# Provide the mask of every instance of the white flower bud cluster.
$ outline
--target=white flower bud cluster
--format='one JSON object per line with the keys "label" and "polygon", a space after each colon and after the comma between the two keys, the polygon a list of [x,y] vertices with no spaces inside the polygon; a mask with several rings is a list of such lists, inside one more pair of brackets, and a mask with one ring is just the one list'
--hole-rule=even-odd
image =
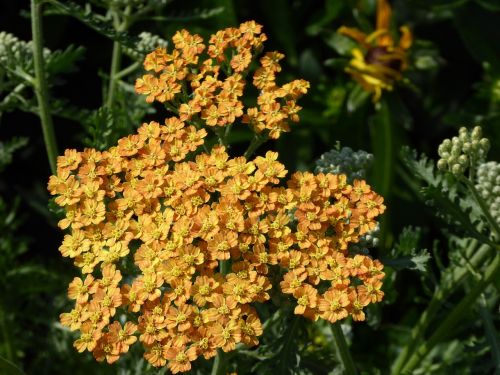
{"label": "white flower bud cluster", "polygon": [[449,171],[456,176],[463,175],[467,168],[478,164],[484,161],[490,146],[490,141],[486,138],[482,138],[482,130],[480,126],[476,126],[470,131],[464,127],[459,128],[459,135],[451,139],[446,139],[439,145],[438,152],[440,158],[437,163],[438,169],[442,171]]}
{"label": "white flower bud cluster", "polygon": [[159,47],[167,48],[168,42],[160,37],[152,34],[148,32],[141,32],[139,35],[139,41],[137,45],[137,49],[144,53],[144,54],[149,53]]}
{"label": "white flower bud cluster", "polygon": [[500,163],[494,161],[490,161],[479,165],[476,178],[476,188],[489,207],[490,214],[500,226]]}
{"label": "white flower bud cluster", "polygon": [[349,183],[352,183],[356,179],[365,179],[367,169],[370,167],[373,162],[373,155],[362,150],[354,151],[348,147],[344,147],[340,150],[332,150],[325,153],[316,161],[316,173],[346,174]]}
{"label": "white flower bud cluster", "polygon": [[[33,51],[32,42],[27,42],[20,40],[12,34],[5,32],[0,32],[0,63],[1,65],[15,70],[17,68],[28,68],[28,72],[32,72],[30,68],[33,66]],[[44,48],[43,53],[45,59],[49,58],[51,50]]]}

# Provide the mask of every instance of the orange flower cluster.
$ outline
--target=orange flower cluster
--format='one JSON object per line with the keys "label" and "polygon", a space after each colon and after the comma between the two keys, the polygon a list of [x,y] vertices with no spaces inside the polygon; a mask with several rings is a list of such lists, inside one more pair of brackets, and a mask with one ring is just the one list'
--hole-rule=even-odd
{"label": "orange flower cluster", "polygon": [[[284,269],[281,290],[297,300],[296,312],[314,320],[320,317],[333,322],[350,315],[357,320],[364,320],[363,308],[370,303],[380,301],[383,295],[380,289],[383,275],[381,263],[363,255],[350,256],[346,248],[376,226],[375,218],[384,211],[383,200],[362,180],[349,185],[344,175],[295,173],[284,187],[279,185],[287,172],[274,151],[249,161],[244,157],[230,157],[223,146],[215,146],[208,152],[200,152],[207,132],[193,125],[180,113],[161,124],[153,121],[142,125],[136,134],[120,139],[117,145],[103,152],[87,148],[82,152],[68,150],[57,160],[57,175],[50,177],[48,188],[58,205],[65,209],[66,217],[59,222],[60,229],[69,229],[60,248],[62,255],[73,259],[83,275],[74,279],[68,288],[68,296],[76,302],[71,312],[61,314],[62,324],[81,333],[75,344],[78,351],[91,351],[98,361],[114,362],[137,341],[145,347],[144,357],[154,366],[166,366],[174,373],[190,370],[192,361],[201,356],[207,359],[215,356],[218,348],[226,352],[236,349],[236,344],[256,345],[263,329],[254,304],[269,301],[273,270]],[[245,31],[252,23],[232,31],[237,36],[227,41],[228,30],[213,39],[209,53],[222,62],[226,45],[252,46],[264,37],[255,38],[260,33]],[[199,40],[181,31],[174,39],[184,59],[195,59],[201,49]],[[204,74],[202,86],[210,77]]]}
{"label": "orange flower cluster", "polygon": [[163,103],[182,120],[197,126],[222,127],[231,126],[239,119],[242,123],[249,124],[256,133],[265,132],[270,138],[277,139],[281,133],[289,131],[289,122],[299,122],[298,112],[301,108],[296,104],[296,100],[308,91],[309,83],[303,80],[295,80],[278,87],[276,83],[276,74],[282,70],[278,62],[285,56],[278,52],[269,52],[259,59],[260,67],[256,69],[253,75],[253,84],[259,91],[256,106],[245,109],[241,100],[246,85],[245,76],[249,73],[252,62],[263,49],[263,42],[268,38],[261,31],[262,27],[253,21],[240,24],[239,28],[229,28],[219,31],[210,37],[207,49],[199,35],[193,35],[185,30],[178,31],[172,39],[174,48],[170,54],[165,48],[159,48],[147,56],[144,62],[144,67],[149,73],[136,81],[136,91],[147,96],[146,100],[150,102],[157,101]]}

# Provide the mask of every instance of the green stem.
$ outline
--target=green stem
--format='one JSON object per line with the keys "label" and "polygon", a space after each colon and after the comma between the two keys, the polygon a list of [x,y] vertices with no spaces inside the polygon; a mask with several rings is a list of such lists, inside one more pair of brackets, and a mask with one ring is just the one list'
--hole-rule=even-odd
{"label": "green stem", "polygon": [[225,360],[225,354],[221,349],[217,349],[217,354],[214,360],[213,366],[212,368],[211,375],[225,375],[225,369],[226,365]]}
{"label": "green stem", "polygon": [[134,63],[115,74],[114,78],[116,79],[114,80],[118,80],[130,74],[139,68],[142,65],[138,62],[134,62]]}
{"label": "green stem", "polygon": [[263,134],[255,134],[247,150],[245,151],[244,156],[247,159],[249,159],[260,145],[262,145],[268,138],[267,134],[261,135]]}
{"label": "green stem", "polygon": [[[403,367],[406,363],[411,353],[413,353],[421,341],[428,327],[442,306],[444,302],[448,297],[470,274],[466,266],[461,268],[449,269],[450,273],[443,278],[445,278],[435,292],[425,311],[421,315],[419,320],[412,330],[409,342],[407,344],[399,354],[393,365],[391,373],[395,375],[400,374]],[[483,244],[470,259],[470,264],[474,267],[478,267],[487,260],[490,253],[490,248]]]}
{"label": "green stem", "polygon": [[212,128],[214,129],[213,130],[216,135],[218,139],[219,144],[226,147],[226,145],[224,135],[224,129],[220,127],[216,126]]}
{"label": "green stem", "polygon": [[120,43],[115,41],[113,44],[113,48],[111,66],[110,70],[108,90],[107,89],[106,107],[110,110],[112,107],[114,102],[114,98],[118,80],[117,80],[116,76],[120,69],[122,48]]}
{"label": "green stem", "polygon": [[498,341],[498,335],[490,312],[487,305],[486,300],[483,292],[480,297],[479,304],[479,312],[483,321],[484,331],[485,329],[485,335],[491,347],[492,356],[495,364],[495,375],[500,374],[500,344]]}
{"label": "green stem", "polygon": [[57,174],[57,154],[58,156],[57,146],[52,118],[49,106],[49,97],[44,65],[43,50],[42,13],[42,1],[36,0],[31,0],[31,18],[32,28],[33,50],[35,76],[34,87],[37,99],[39,116],[41,121],[45,146],[52,174]]}
{"label": "green stem", "polygon": [[[106,100],[106,107],[110,110],[113,106],[116,89],[118,82],[117,74],[122,72],[120,72],[122,53],[122,47],[120,43],[114,40],[113,45],[111,66],[110,69],[109,82]],[[113,19],[113,23],[114,29],[118,32],[123,32],[128,28],[128,24],[127,20],[131,10],[131,6],[127,6],[127,7],[123,15],[125,19],[120,23],[120,19],[117,9],[110,9]]]}
{"label": "green stem", "polygon": [[463,178],[462,180],[466,185],[471,192],[474,197],[476,201],[479,205],[487,221],[495,235],[497,240],[500,240],[500,228],[493,217],[492,217],[490,212],[486,204],[482,198],[472,182],[467,179]]}
{"label": "green stem", "polygon": [[355,365],[350,353],[346,340],[341,328],[340,323],[335,323],[331,325],[332,332],[335,340],[336,346],[346,375],[356,375],[357,373]]}
{"label": "green stem", "polygon": [[402,373],[411,373],[414,368],[418,365],[437,344],[448,337],[451,332],[454,332],[455,328],[462,318],[470,309],[474,304],[476,300],[489,284],[493,281],[500,271],[500,254],[497,254],[492,263],[487,268],[484,274],[484,278],[472,288],[456,306],[452,310],[427,341],[421,344],[417,350],[412,354],[402,371]]}

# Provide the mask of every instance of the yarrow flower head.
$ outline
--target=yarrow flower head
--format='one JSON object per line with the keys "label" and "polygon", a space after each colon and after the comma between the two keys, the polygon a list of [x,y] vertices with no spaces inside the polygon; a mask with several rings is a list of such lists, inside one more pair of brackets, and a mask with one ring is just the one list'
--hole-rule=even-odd
{"label": "yarrow flower head", "polygon": [[[218,81],[214,61],[230,63],[235,71],[247,63],[232,64],[225,52],[230,47],[243,54],[259,47],[264,39],[259,25],[248,21],[236,29],[227,29],[213,36],[208,49],[211,59],[196,74],[194,68],[204,47],[200,38],[182,30],[174,38],[176,49],[170,54],[158,50],[146,58],[145,65],[164,77],[146,76],[138,81],[137,90],[144,93],[146,82],[158,79],[166,84],[150,95],[152,101],[165,99],[165,92],[178,84],[180,96],[186,83],[204,92],[187,96],[198,101],[200,110],[190,115],[179,107],[177,115],[158,122],[144,123],[136,133],[120,139],[117,144],[102,152],[93,149],[67,150],[58,158],[57,175],[50,177],[48,188],[58,205],[65,209],[67,215],[59,223],[60,228],[68,230],[60,247],[61,254],[72,259],[83,275],[71,281],[67,294],[76,304],[71,311],[60,315],[62,324],[81,333],[74,344],[79,352],[90,351],[98,361],[116,362],[133,344],[140,343],[145,349],[144,358],[154,366],[167,366],[173,373],[189,371],[194,360],[201,356],[207,359],[214,357],[218,349],[228,352],[235,349],[237,344],[256,345],[263,330],[255,305],[269,300],[272,287],[271,278],[282,274],[281,291],[296,301],[295,313],[314,319],[322,318],[333,322],[351,315],[356,320],[364,320],[363,307],[382,299],[383,264],[365,255],[349,255],[348,246],[376,227],[376,217],[385,211],[383,200],[362,179],[349,184],[345,175],[294,173],[286,184],[282,183],[287,173],[276,152],[270,151],[251,160],[244,157],[231,157],[223,145],[205,148],[206,127],[225,126],[233,121],[229,112],[222,112],[225,119],[209,124],[202,112],[227,99],[235,106],[244,85],[241,76]],[[261,68],[271,74],[277,70],[274,54],[263,61]],[[293,100],[293,89],[282,97],[274,97],[279,112],[280,100]],[[272,132],[276,125],[272,120],[262,119],[264,128]],[[263,85],[261,95],[276,95],[269,86]]]}
{"label": "yarrow flower head", "polygon": [[400,27],[401,35],[397,44],[391,32],[390,27],[392,12],[391,7],[387,0],[377,0],[377,9],[376,30],[368,35],[356,28],[343,26],[337,31],[355,40],[359,46],[351,51],[352,59],[346,70],[362,87],[365,90],[373,94],[373,101],[377,102],[380,98],[383,90],[391,91],[396,81],[403,79],[402,73],[408,68],[407,55],[407,50],[411,47],[412,41],[412,35],[410,29],[406,26]]}
{"label": "yarrow flower head", "polygon": [[282,132],[289,132],[289,122],[299,122],[298,112],[302,109],[296,103],[297,99],[308,91],[309,83],[303,80],[295,80],[280,86],[276,82],[276,75],[282,70],[279,62],[285,56],[278,52],[267,52],[258,60],[259,66],[253,73],[253,84],[260,93],[254,106],[245,108],[242,100],[247,84],[244,77],[250,73],[252,63],[263,50],[263,44],[267,37],[261,30],[262,26],[250,21],[242,24],[237,28],[229,28],[222,30],[211,36],[206,44],[202,37],[184,30],[177,32],[172,39],[174,48],[170,53],[164,48],[158,48],[147,56],[144,62],[144,68],[150,72],[136,81],[136,92],[146,95],[148,103],[156,101],[163,103],[183,121],[211,127],[224,127],[231,126],[236,122],[247,124],[257,133],[265,132],[270,138],[277,139]]}

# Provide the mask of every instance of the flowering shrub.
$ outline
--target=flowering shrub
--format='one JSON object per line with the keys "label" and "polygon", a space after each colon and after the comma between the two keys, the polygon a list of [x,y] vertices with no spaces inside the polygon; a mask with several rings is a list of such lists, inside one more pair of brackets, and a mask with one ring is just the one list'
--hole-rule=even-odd
{"label": "flowering shrub", "polygon": [[188,371],[196,357],[212,358],[220,348],[225,352],[235,350],[236,344],[257,345],[264,328],[254,304],[269,302],[274,277],[281,277],[279,288],[296,301],[295,313],[313,320],[320,318],[333,322],[351,316],[355,320],[365,320],[364,307],[382,300],[383,264],[365,255],[350,255],[347,248],[376,227],[376,219],[384,210],[383,200],[361,179],[349,184],[345,175],[294,173],[283,186],[283,180],[287,173],[276,152],[269,152],[252,160],[245,156],[231,157],[223,145],[216,145],[209,150],[205,140],[207,129],[225,128],[223,134],[215,130],[223,144],[228,129],[238,121],[249,124],[256,133],[275,138],[288,129],[288,121],[298,121],[296,99],[307,91],[308,83],[300,79],[279,87],[274,81],[282,54],[274,52],[264,54],[252,81],[260,92],[256,106],[245,110],[242,99],[249,68],[266,37],[257,23],[247,22],[238,27],[220,31],[211,37],[206,57],[200,58],[205,48],[201,37],[180,30],[173,38],[174,50],[169,53],[161,47],[146,57],[143,67],[152,72],[137,80],[136,89],[149,102],[160,101],[175,114],[161,124],[154,121],[142,125],[135,134],[120,139],[117,145],[102,152],[93,149],[67,150],[57,161],[57,175],[51,176],[48,187],[57,204],[65,209],[66,217],[59,222],[60,229],[69,229],[60,248],[61,254],[74,260],[83,275],[70,283],[67,296],[75,301],[75,309],[61,315],[62,324],[81,333],[75,344],[78,351],[91,351],[97,360],[113,363],[137,341],[145,347],[145,358],[154,366],[167,366],[173,373]]}

